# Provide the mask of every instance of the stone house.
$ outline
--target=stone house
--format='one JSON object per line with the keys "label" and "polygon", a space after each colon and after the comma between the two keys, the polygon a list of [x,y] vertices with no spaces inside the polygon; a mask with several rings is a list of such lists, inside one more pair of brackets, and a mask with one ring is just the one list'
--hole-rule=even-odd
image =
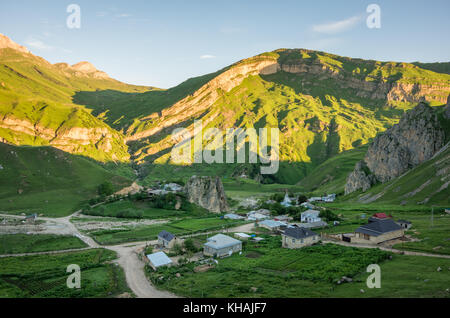
{"label": "stone house", "polygon": [[358,228],[355,232],[355,236],[351,240],[352,242],[361,243],[365,243],[376,244],[380,243],[394,239],[400,238],[404,236],[405,229],[403,228],[391,219],[387,218],[388,219],[372,220],[367,224],[366,224]]}
{"label": "stone house", "polygon": [[168,249],[172,248],[177,244],[182,244],[183,241],[171,233],[164,230],[158,234],[158,245]]}
{"label": "stone house", "polygon": [[318,234],[308,229],[295,227],[286,228],[282,236],[282,248],[288,248],[293,249],[300,248],[314,244],[319,242],[320,238]]}

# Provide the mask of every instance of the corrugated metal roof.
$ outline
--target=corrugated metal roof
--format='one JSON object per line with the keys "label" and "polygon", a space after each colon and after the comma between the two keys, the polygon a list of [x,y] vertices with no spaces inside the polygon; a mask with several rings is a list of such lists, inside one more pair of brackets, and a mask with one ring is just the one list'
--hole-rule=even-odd
{"label": "corrugated metal roof", "polygon": [[403,229],[401,226],[396,223],[391,219],[379,219],[381,220],[371,222],[358,228],[355,232],[366,234],[373,236],[378,236],[387,233]]}
{"label": "corrugated metal roof", "polygon": [[236,245],[242,243],[241,241],[233,238],[229,236],[221,234],[218,234],[208,239],[208,242],[203,245],[210,247],[214,249],[220,249]]}
{"label": "corrugated metal roof", "polygon": [[288,225],[285,223],[280,221],[270,220],[265,220],[258,223],[261,225],[265,225],[270,227],[273,228],[279,227],[284,225],[284,226]]}
{"label": "corrugated metal roof", "polygon": [[167,265],[172,264],[172,260],[163,252],[159,252],[155,253],[147,255],[147,257],[154,267],[166,266]]}

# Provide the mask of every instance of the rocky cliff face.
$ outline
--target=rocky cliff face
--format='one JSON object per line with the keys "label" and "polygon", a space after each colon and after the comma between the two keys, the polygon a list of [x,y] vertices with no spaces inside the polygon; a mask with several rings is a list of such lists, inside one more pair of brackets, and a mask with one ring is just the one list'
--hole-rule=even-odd
{"label": "rocky cliff face", "polygon": [[0,33],[0,49],[9,48],[19,51],[23,53],[30,53],[28,49],[16,43],[6,36]]}
{"label": "rocky cliff face", "polygon": [[219,177],[200,177],[194,176],[186,183],[185,189],[189,201],[198,205],[212,212],[217,213],[228,211],[229,209],[224,190],[222,183]]}
{"label": "rocky cliff face", "polygon": [[445,118],[450,119],[450,96],[449,94],[447,101],[447,103],[444,114]]}
{"label": "rocky cliff face", "polygon": [[429,159],[440,149],[445,145],[445,133],[438,119],[436,112],[427,104],[422,102],[415,108],[404,115],[398,124],[389,129],[384,133],[377,136],[367,152],[364,161],[357,164],[354,171],[349,175],[345,189],[345,193],[348,194],[358,190],[366,191],[376,182],[387,182],[401,175],[407,171]]}

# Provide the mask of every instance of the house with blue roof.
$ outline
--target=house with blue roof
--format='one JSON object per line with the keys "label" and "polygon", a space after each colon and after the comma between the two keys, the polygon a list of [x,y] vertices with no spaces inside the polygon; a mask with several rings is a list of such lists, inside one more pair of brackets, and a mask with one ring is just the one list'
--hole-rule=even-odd
{"label": "house with blue roof", "polygon": [[159,245],[164,248],[168,248],[168,249],[172,248],[177,244],[182,244],[182,240],[178,238],[173,234],[167,231],[163,230],[158,235],[158,245]]}
{"label": "house with blue roof", "polygon": [[242,241],[238,240],[226,235],[222,234],[218,234],[209,238],[208,238],[206,243],[204,244],[204,248],[203,253],[205,256],[216,257],[221,257],[230,256],[234,253],[242,251]]}
{"label": "house with blue roof", "polygon": [[151,254],[147,255],[147,258],[151,267],[155,270],[156,270],[161,267],[165,266],[169,266],[173,265],[173,263],[171,259],[163,252],[158,252]]}

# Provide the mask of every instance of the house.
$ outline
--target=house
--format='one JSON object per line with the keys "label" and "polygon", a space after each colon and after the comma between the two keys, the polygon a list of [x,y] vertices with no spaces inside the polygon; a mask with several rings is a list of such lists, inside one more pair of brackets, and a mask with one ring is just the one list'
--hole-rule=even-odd
{"label": "house", "polygon": [[228,213],[230,214],[225,214],[224,217],[225,219],[229,219],[236,220],[244,219],[245,218],[241,216],[233,213]]}
{"label": "house", "polygon": [[315,209],[316,207],[312,204],[308,202],[303,202],[305,203],[301,203],[300,206],[308,209]]}
{"label": "house", "polygon": [[273,218],[276,221],[284,222],[288,222],[294,219],[292,218],[294,217],[290,217],[289,215],[280,215]]}
{"label": "house", "polygon": [[311,197],[311,198],[307,200],[310,202],[322,201],[322,197]]}
{"label": "house", "polygon": [[322,201],[327,202],[334,202],[336,198],[336,194],[329,194],[331,195],[324,196],[322,197]]}
{"label": "house", "polygon": [[35,223],[35,222],[37,219],[37,214],[32,214],[25,217],[25,222],[28,223]]}
{"label": "house", "polygon": [[445,213],[450,214],[450,209],[447,209],[447,207],[444,211]]}
{"label": "house", "polygon": [[183,190],[183,187],[181,185],[174,183],[168,183],[170,184],[165,184],[164,186],[164,190],[169,191],[175,192],[179,192]]}
{"label": "house", "polygon": [[303,223],[298,223],[292,224],[296,227],[300,228],[313,229],[327,227],[328,225],[326,222],[322,221],[315,221],[317,222]]}
{"label": "house", "polygon": [[272,220],[266,220],[259,222],[259,224],[258,225],[265,228],[270,230],[273,231],[279,230],[282,226],[286,226],[287,224],[283,222]]}
{"label": "house", "polygon": [[302,213],[301,214],[301,222],[311,223],[316,222],[322,221],[320,217],[319,218],[320,212],[320,211],[310,209]]}
{"label": "house", "polygon": [[245,233],[235,233],[234,236],[239,239],[243,240],[247,240],[251,238],[251,236]]}
{"label": "house", "polygon": [[398,220],[396,223],[403,228],[407,230],[411,228],[412,224],[410,221],[404,220]]}
{"label": "house", "polygon": [[163,252],[158,252],[151,254],[147,255],[147,260],[148,258],[149,263],[154,270],[156,270],[160,267],[165,266],[171,266],[173,263],[171,259]]}
{"label": "house", "polygon": [[217,257],[221,257],[230,256],[234,253],[242,251],[242,241],[238,240],[226,235],[222,234],[218,234],[214,236],[207,239],[207,243],[204,244],[204,248],[203,253],[206,256]]}
{"label": "house", "polygon": [[247,214],[247,219],[253,221],[260,221],[271,218],[268,215],[259,213],[259,212],[254,211]]}
{"label": "house", "polygon": [[355,236],[352,240],[352,242],[363,243],[370,243],[377,244],[386,241],[398,238],[403,237],[405,229],[389,218],[374,220],[358,228],[355,232]]}
{"label": "house", "polygon": [[282,247],[287,248],[295,249],[296,248],[300,248],[314,244],[319,242],[320,238],[318,234],[308,229],[293,227],[286,229],[282,235]]}
{"label": "house", "polygon": [[182,240],[178,239],[176,236],[171,233],[164,230],[158,234],[158,245],[162,246],[169,249],[174,247],[174,245],[183,243],[182,242]]}

